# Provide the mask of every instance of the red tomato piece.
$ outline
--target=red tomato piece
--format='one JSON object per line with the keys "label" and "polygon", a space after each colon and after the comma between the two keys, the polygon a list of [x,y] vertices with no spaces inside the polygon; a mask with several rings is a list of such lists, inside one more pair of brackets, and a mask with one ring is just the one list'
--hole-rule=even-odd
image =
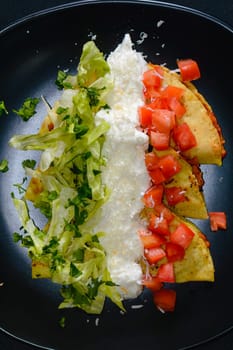
{"label": "red tomato piece", "polygon": [[163,283],[155,276],[144,276],[142,280],[142,285],[154,292],[158,291],[159,290],[163,287]]}
{"label": "red tomato piece", "polygon": [[169,242],[166,243],[166,249],[165,247],[166,253],[166,257],[167,255],[168,262],[172,262],[179,261],[183,259],[185,254],[185,251],[183,247],[175,243]]}
{"label": "red tomato piece", "polygon": [[169,85],[161,91],[161,96],[164,97],[168,98],[175,97],[180,100],[183,95],[184,91],[185,90],[181,88],[176,86]]}
{"label": "red tomato piece", "polygon": [[159,266],[158,271],[156,276],[158,277],[161,282],[174,283],[175,281],[175,279],[174,266],[172,262],[168,262],[168,263],[163,264]]}
{"label": "red tomato piece", "polygon": [[196,61],[192,59],[182,59],[184,60],[179,60],[178,59],[177,64],[180,70],[181,77],[183,81],[190,81],[195,80],[200,78],[200,76],[201,76],[199,67]]}
{"label": "red tomato piece", "polygon": [[209,216],[210,222],[211,231],[217,231],[219,229],[224,229],[224,231],[227,227],[227,221],[225,212],[209,212]]}
{"label": "red tomato piece", "polygon": [[172,98],[168,98],[168,105],[171,110],[174,111],[175,114],[177,118],[180,118],[185,114],[186,110],[185,106],[175,97],[170,97]]}
{"label": "red tomato piece", "polygon": [[159,158],[157,156],[154,152],[149,152],[145,154],[145,163],[148,171],[151,170],[157,169],[158,167],[158,160]]}
{"label": "red tomato piece", "polygon": [[172,111],[165,109],[157,109],[153,111],[152,116],[152,126],[154,126],[157,132],[164,133],[169,135],[170,131],[174,128],[176,122],[175,119],[175,113]]}
{"label": "red tomato piece", "polygon": [[156,205],[161,203],[162,201],[163,194],[164,188],[162,185],[154,185],[147,190],[144,195],[143,198],[144,205],[148,208],[154,208],[155,206]]}
{"label": "red tomato piece", "polygon": [[175,230],[175,231],[170,234],[170,241],[173,243],[179,244],[181,246],[185,249],[189,246],[192,241],[194,234],[192,230],[186,225],[184,223],[180,223],[176,229]]}
{"label": "red tomato piece", "polygon": [[151,265],[155,264],[160,260],[166,256],[166,254],[163,248],[159,247],[155,247],[150,249],[145,249],[144,253],[145,257],[149,263]]}
{"label": "red tomato piece", "polygon": [[143,128],[147,128],[151,127],[152,123],[152,116],[153,110],[150,108],[144,105],[145,106],[141,106],[138,108],[139,118],[139,122],[141,127]]}
{"label": "red tomato piece", "polygon": [[156,88],[150,87],[152,88],[144,88],[143,92],[144,98],[146,104],[149,104],[160,96],[160,93],[157,88]]}
{"label": "red tomato piece", "polygon": [[173,138],[175,142],[181,151],[185,151],[190,149],[196,146],[197,144],[195,136],[192,132],[190,128],[187,123],[183,123],[174,127],[173,132]]}
{"label": "red tomato piece", "polygon": [[171,289],[162,289],[160,290],[155,292],[153,296],[153,299],[154,303],[159,310],[163,312],[173,312],[175,308],[176,300],[176,291],[175,291]]}
{"label": "red tomato piece", "polygon": [[165,177],[162,172],[161,169],[157,168],[156,169],[149,171],[149,174],[153,183],[156,184],[160,184],[164,182],[166,178]]}
{"label": "red tomato piece", "polygon": [[158,150],[164,150],[168,149],[170,141],[170,134],[168,133],[164,133],[152,131],[150,133],[150,144],[155,148]]}
{"label": "red tomato piece", "polygon": [[139,234],[140,238],[145,249],[149,249],[159,247],[166,242],[166,241],[165,237],[155,233],[153,233],[149,231],[140,231]]}
{"label": "red tomato piece", "polygon": [[159,205],[156,205],[155,209],[156,213],[159,217],[162,217],[167,220],[167,221],[169,225],[174,218],[174,215],[171,210],[169,210],[163,203]]}
{"label": "red tomato piece", "polygon": [[142,79],[143,83],[146,88],[159,88],[161,85],[163,78],[163,77],[161,74],[161,69],[156,69],[156,67],[153,68],[148,70],[143,73],[143,77]]}
{"label": "red tomato piece", "polygon": [[168,100],[166,97],[157,96],[150,104],[147,105],[154,110],[157,109],[169,109]]}
{"label": "red tomato piece", "polygon": [[166,155],[164,156],[159,158],[158,163],[158,165],[164,176],[167,181],[169,179],[181,170],[181,166],[179,162],[176,158],[171,155]]}
{"label": "red tomato piece", "polygon": [[153,213],[150,215],[148,229],[155,233],[162,235],[168,236],[170,234],[168,222],[163,216],[158,216]]}
{"label": "red tomato piece", "polygon": [[168,187],[170,188],[165,188],[165,194],[167,201],[168,205],[170,206],[174,206],[179,203],[182,202],[186,201],[185,193],[186,191],[180,187]]}

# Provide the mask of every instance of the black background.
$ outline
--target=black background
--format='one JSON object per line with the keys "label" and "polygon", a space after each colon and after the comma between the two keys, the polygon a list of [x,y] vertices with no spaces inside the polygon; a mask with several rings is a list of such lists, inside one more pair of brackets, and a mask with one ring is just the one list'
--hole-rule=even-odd
{"label": "black background", "polygon": [[[70,3],[74,1],[62,0],[0,0],[0,30],[13,23],[19,19],[32,13],[38,11],[67,3]],[[233,0],[177,0],[175,1],[165,1],[168,3],[174,3],[199,10],[217,18],[221,21],[232,27],[233,27]],[[197,350],[217,350],[221,349],[226,350],[233,350],[233,330],[206,344],[196,347]],[[34,350],[35,348],[17,341],[0,332],[0,350]],[[0,51],[0,55],[5,54]],[[233,48],[229,48],[230,51]]]}

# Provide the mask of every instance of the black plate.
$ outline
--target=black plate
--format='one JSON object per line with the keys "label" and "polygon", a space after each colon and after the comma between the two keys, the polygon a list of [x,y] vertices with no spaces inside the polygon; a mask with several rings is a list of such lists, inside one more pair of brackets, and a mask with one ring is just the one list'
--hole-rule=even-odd
{"label": "black plate", "polygon": [[[225,138],[228,154],[221,168],[212,165],[203,167],[206,182],[205,191],[208,209],[214,211],[226,211],[228,219],[228,230],[216,233],[210,233],[208,220],[197,224],[208,235],[216,268],[216,283],[189,283],[177,286],[178,298],[175,313],[162,314],[154,308],[150,295],[145,293],[137,299],[126,303],[128,311],[126,315],[122,315],[112,304],[107,303],[103,314],[98,317],[87,315],[78,310],[59,311],[57,307],[60,301],[59,287],[46,281],[32,280],[30,276],[30,262],[25,251],[12,242],[12,233],[18,230],[19,224],[9,195],[13,188],[12,184],[22,181],[23,174],[20,163],[25,157],[24,153],[10,149],[7,142],[13,134],[33,132],[38,128],[46,111],[41,102],[37,116],[25,123],[11,113],[6,117],[1,117],[0,159],[9,158],[10,171],[1,175],[0,192],[1,203],[0,222],[1,241],[0,248],[0,281],[5,283],[0,289],[0,325],[2,330],[26,342],[48,349],[102,349],[109,346],[113,349],[141,349],[150,346],[159,349],[179,349],[203,342],[217,336],[233,327],[232,279],[231,270],[233,266],[232,205],[233,201],[231,152],[233,145],[231,134],[232,125],[232,91],[233,73],[232,69],[233,55],[231,50],[233,42],[232,30],[218,21],[199,12],[178,6],[153,2],[122,1],[108,2],[89,2],[85,1],[33,15],[1,32],[0,37],[1,59],[0,70],[0,100],[4,100],[9,110],[19,107],[26,97],[44,95],[52,104],[58,95],[54,82],[58,68],[75,70],[82,46],[91,37],[96,36],[96,43],[103,52],[108,53],[122,40],[124,33],[129,32],[138,49],[146,54],[149,60],[159,63],[167,63],[170,68],[176,68],[176,59],[191,57],[198,61],[202,72],[202,78],[196,84],[212,106],[222,127]],[[66,316],[66,326],[63,330],[59,325],[59,321],[62,316]],[[141,44],[137,44],[143,32],[149,34]],[[135,309],[134,305],[144,304],[143,308]]]}

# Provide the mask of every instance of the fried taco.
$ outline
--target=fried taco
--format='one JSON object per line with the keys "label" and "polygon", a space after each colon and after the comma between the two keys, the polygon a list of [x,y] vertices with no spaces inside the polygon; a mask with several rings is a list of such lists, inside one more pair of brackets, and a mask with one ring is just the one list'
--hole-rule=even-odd
{"label": "fried taco", "polygon": [[[171,156],[177,161],[180,166],[180,170],[172,176],[169,180],[164,182],[164,203],[177,214],[186,217],[200,219],[207,219],[208,215],[205,201],[202,188],[202,182],[194,172],[192,166],[182,155],[171,148],[167,149],[169,150],[159,151],[154,149],[153,151],[158,157]],[[198,176],[201,177],[201,171]]]}
{"label": "fried taco", "polygon": [[189,82],[183,82],[180,75],[164,67],[163,68],[163,85],[165,86],[169,85],[182,88],[184,92],[181,98],[183,104],[184,104],[186,111],[183,116],[179,119],[179,123],[187,123],[196,138],[196,146],[188,150],[181,152],[185,157],[189,159],[197,158],[200,164],[212,164],[221,165],[226,152],[224,148],[224,141],[220,127],[210,105],[209,105],[204,96],[199,93],[193,83]]}

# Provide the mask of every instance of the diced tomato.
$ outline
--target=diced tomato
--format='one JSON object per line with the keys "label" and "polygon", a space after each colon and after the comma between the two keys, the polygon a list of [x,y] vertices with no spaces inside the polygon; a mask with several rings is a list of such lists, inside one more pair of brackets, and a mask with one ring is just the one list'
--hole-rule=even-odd
{"label": "diced tomato", "polygon": [[154,126],[156,130],[156,131],[167,134],[169,135],[170,131],[174,128],[176,122],[175,119],[175,113],[172,111],[165,109],[157,109],[153,111],[152,116],[152,126]]}
{"label": "diced tomato", "polygon": [[153,152],[149,152],[145,154],[145,162],[148,172],[149,170],[153,170],[157,168],[158,168],[158,159],[159,159],[155,153]]}
{"label": "diced tomato", "polygon": [[150,215],[148,229],[155,233],[167,236],[170,234],[168,221],[162,216],[158,216],[153,213]]}
{"label": "diced tomato", "polygon": [[196,61],[192,59],[182,59],[184,60],[179,60],[178,59],[177,64],[180,70],[181,77],[183,81],[190,81],[195,80],[200,78],[200,70],[198,65]]}
{"label": "diced tomato", "polygon": [[224,229],[224,231],[227,227],[227,221],[225,212],[209,212],[209,216],[210,222],[211,231],[217,231],[219,229]]}
{"label": "diced tomato", "polygon": [[161,203],[162,201],[163,194],[164,188],[162,185],[154,185],[147,190],[144,195],[143,198],[144,205],[148,208],[154,208],[155,206],[156,205]]}
{"label": "diced tomato", "polygon": [[167,99],[169,108],[174,112],[177,118],[180,118],[185,114],[186,110],[185,106],[175,97],[172,97]]}
{"label": "diced tomato", "polygon": [[184,223],[180,223],[176,229],[175,230],[175,231],[170,234],[170,241],[173,243],[179,244],[181,246],[185,249],[189,246],[192,241],[194,234],[192,230],[185,224]]}
{"label": "diced tomato", "polygon": [[148,172],[150,177],[151,177],[152,182],[155,184],[160,184],[165,181],[166,178],[165,177],[163,174],[162,170],[158,168],[155,169]]}
{"label": "diced tomato", "polygon": [[140,106],[138,109],[139,117],[139,122],[141,127],[143,128],[147,128],[151,127],[152,123],[152,116],[153,110],[147,106],[145,104],[144,106]]}
{"label": "diced tomato", "polygon": [[155,210],[156,214],[160,217],[162,217],[167,220],[167,221],[169,225],[174,218],[174,215],[171,210],[169,210],[163,203],[159,205],[156,205]]}
{"label": "diced tomato", "polygon": [[173,138],[175,142],[181,151],[185,151],[190,149],[196,146],[197,144],[195,136],[186,122],[183,123],[178,125],[174,127],[173,132]]}
{"label": "diced tomato", "polygon": [[168,262],[173,262],[178,261],[183,259],[185,254],[185,251],[183,247],[175,243],[169,242],[166,243],[166,249],[165,247],[166,253],[166,257],[167,255]]}
{"label": "diced tomato", "polygon": [[161,69],[155,67],[153,68],[148,70],[143,73],[143,76],[142,81],[145,87],[150,89],[151,88],[159,88],[161,85],[163,78],[163,77],[161,74]]}
{"label": "diced tomato", "polygon": [[168,262],[168,263],[163,264],[159,266],[158,271],[156,276],[158,277],[161,282],[174,283],[175,281],[175,279],[174,266],[172,262]]}
{"label": "diced tomato", "polygon": [[161,95],[159,89],[162,83],[163,77],[163,69],[159,66],[151,66],[152,69],[150,69],[143,74],[143,78],[142,80],[145,88],[144,89],[144,96],[147,103],[148,103],[154,100]]}
{"label": "diced tomato", "polygon": [[165,97],[157,96],[149,105],[148,103],[148,107],[149,107],[154,110],[157,109],[168,109],[169,107],[168,103],[168,99]]}
{"label": "diced tomato", "polygon": [[170,178],[176,174],[181,170],[181,166],[178,160],[172,155],[168,154],[159,158],[158,163],[158,165],[162,172],[166,180],[170,179]]}
{"label": "diced tomato", "polygon": [[170,141],[170,135],[171,134],[152,131],[150,133],[150,144],[155,148],[158,150],[164,150],[168,149]]}
{"label": "diced tomato", "polygon": [[155,292],[153,296],[153,299],[154,303],[160,311],[165,312],[173,312],[175,308],[176,300],[176,291],[171,289],[162,289],[160,290]]}
{"label": "diced tomato", "polygon": [[163,287],[163,283],[155,276],[144,276],[142,280],[142,285],[154,292],[158,291],[159,290]]}
{"label": "diced tomato", "polygon": [[160,97],[160,93],[157,88],[150,87],[152,88],[144,88],[143,91],[144,99],[146,104],[149,104],[159,97]]}
{"label": "diced tomato", "polygon": [[159,247],[154,247],[156,248],[146,249],[145,249],[144,253],[145,257],[149,263],[151,265],[155,264],[160,260],[166,256],[166,254],[163,248]]}
{"label": "diced tomato", "polygon": [[140,238],[145,249],[149,249],[157,247],[159,247],[166,242],[166,241],[165,237],[155,233],[153,233],[149,231],[140,231],[139,234]]}
{"label": "diced tomato", "polygon": [[176,86],[169,85],[161,91],[161,96],[164,97],[168,98],[175,97],[180,100],[180,99],[183,95],[184,91],[184,89]]}
{"label": "diced tomato", "polygon": [[168,205],[170,206],[174,206],[179,203],[183,202],[187,200],[185,196],[185,190],[180,187],[169,187],[165,188],[165,194],[167,201]]}

